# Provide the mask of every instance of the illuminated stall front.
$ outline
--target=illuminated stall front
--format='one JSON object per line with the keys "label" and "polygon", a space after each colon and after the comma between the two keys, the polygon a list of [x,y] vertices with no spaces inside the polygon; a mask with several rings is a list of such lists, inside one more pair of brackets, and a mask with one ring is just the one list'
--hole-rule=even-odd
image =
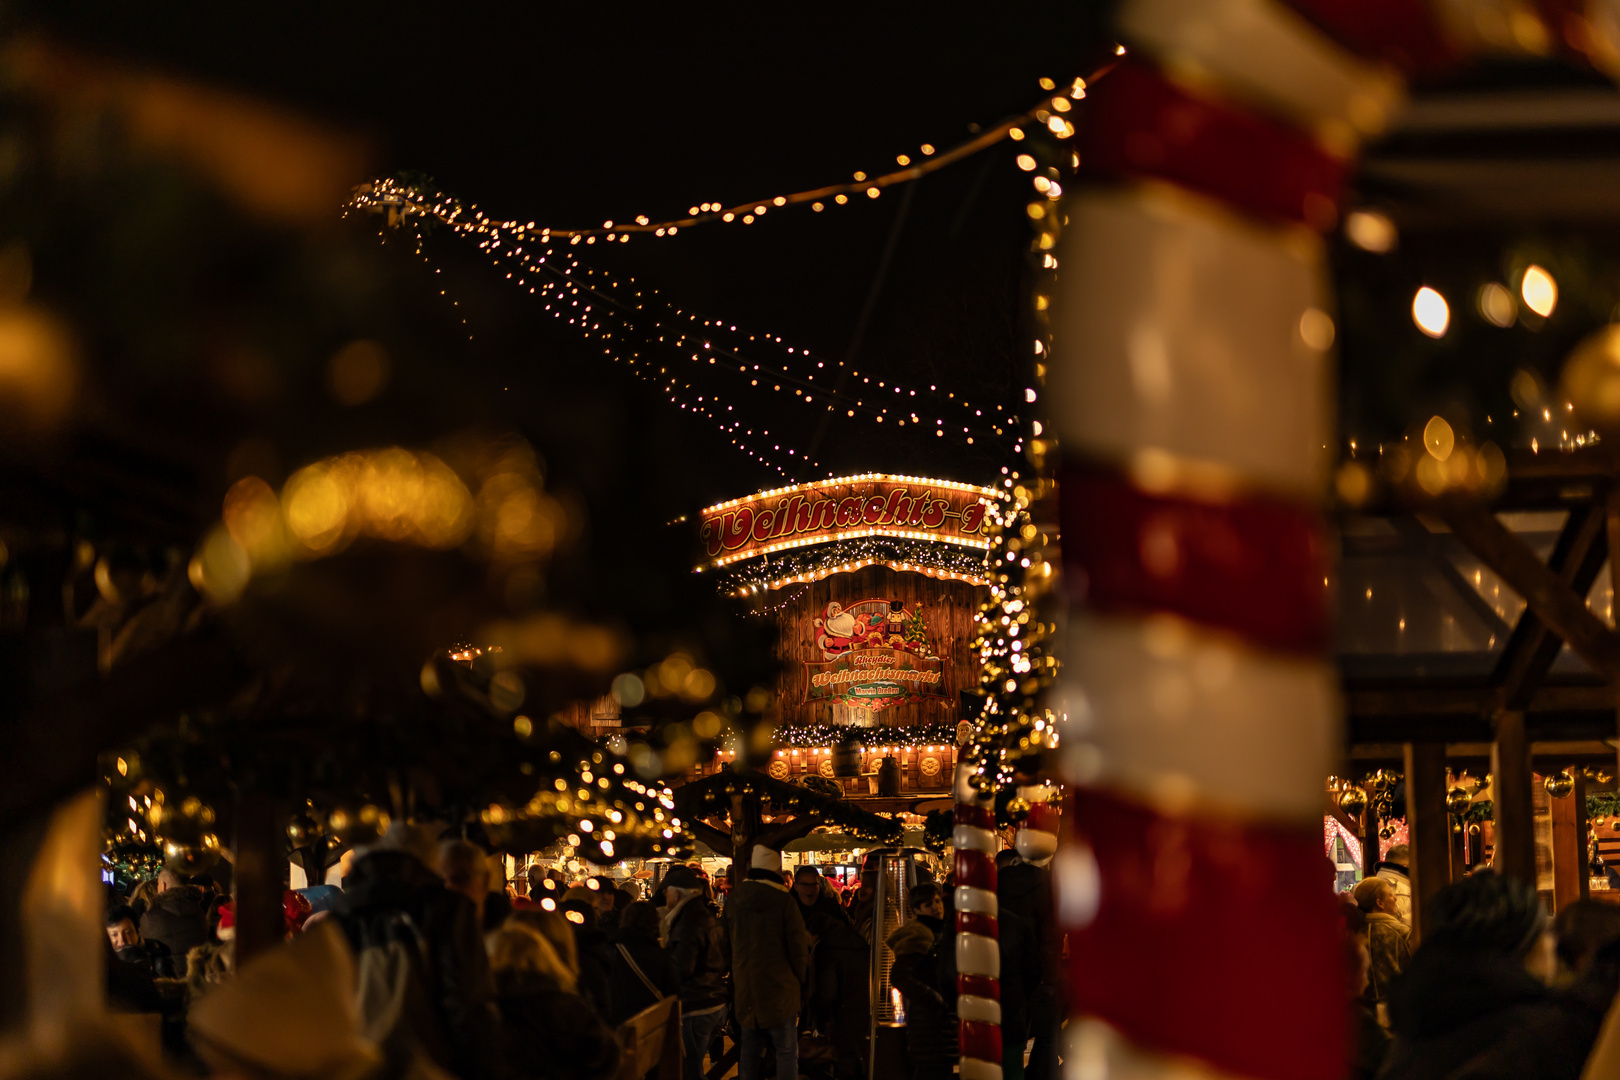
{"label": "illuminated stall front", "polygon": [[[921,797],[946,795],[969,717],[963,715],[962,692],[976,686],[977,670],[970,651],[975,615],[986,597],[986,509],[1002,495],[992,488],[919,477],[869,473],[772,490],[708,507],[700,522],[706,557],[698,572],[711,576],[721,591],[753,600],[757,615],[776,620],[782,669],[774,693],[780,717],[769,775],[855,800],[903,800],[889,809],[908,809]],[[735,756],[732,750],[698,771],[702,775],[723,767]]]}

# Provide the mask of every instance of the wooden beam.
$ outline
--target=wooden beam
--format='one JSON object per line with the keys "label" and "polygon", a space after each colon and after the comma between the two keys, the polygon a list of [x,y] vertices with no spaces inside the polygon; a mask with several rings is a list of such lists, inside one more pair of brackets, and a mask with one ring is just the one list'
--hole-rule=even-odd
{"label": "wooden beam", "polygon": [[[1379,718],[1487,716],[1493,713],[1499,690],[1491,684],[1466,685],[1348,686],[1345,694],[1349,715],[1357,717]],[[1604,684],[1541,686],[1522,712],[1546,712],[1612,711],[1617,707],[1617,695],[1612,685]]]}
{"label": "wooden beam", "polygon": [[[1522,710],[1528,707],[1564,644],[1563,638],[1552,632],[1536,611],[1527,606],[1513,630],[1491,680],[1501,692],[1500,707]],[[1604,542],[1605,516],[1594,505],[1579,505],[1572,508],[1547,564],[1563,584],[1584,601],[1607,557],[1607,547]]]}
{"label": "wooden beam", "polygon": [[1492,750],[1493,804],[1495,823],[1495,850],[1492,864],[1499,873],[1525,881],[1534,887],[1536,883],[1531,762],[1522,711],[1506,710],[1496,716],[1496,738]]}
{"label": "wooden beam", "polygon": [[1570,644],[1571,648],[1611,683],[1620,680],[1620,636],[1586,607],[1585,597],[1577,595],[1557,573],[1545,566],[1529,546],[1499,523],[1488,508],[1478,503],[1456,501],[1443,504],[1443,516],[1458,539],[1524,598],[1528,606],[1551,631]]}
{"label": "wooden beam", "polygon": [[1449,819],[1445,806],[1446,784],[1445,746],[1436,742],[1405,745],[1405,781],[1408,833],[1413,852],[1408,866],[1411,878],[1413,926],[1416,938],[1421,939],[1424,923],[1423,915],[1431,898],[1450,882],[1450,846]]}
{"label": "wooden beam", "polygon": [[1414,515],[1398,515],[1389,519],[1390,523],[1404,539],[1414,544],[1423,555],[1428,565],[1489,630],[1493,635],[1502,636],[1510,633],[1511,629],[1496,610],[1462,574],[1443,549],[1444,536],[1433,533]]}

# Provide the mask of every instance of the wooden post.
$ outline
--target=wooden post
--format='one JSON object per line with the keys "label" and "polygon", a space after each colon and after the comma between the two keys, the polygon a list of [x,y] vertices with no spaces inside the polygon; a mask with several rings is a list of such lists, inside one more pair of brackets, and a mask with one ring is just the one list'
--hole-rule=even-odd
{"label": "wooden post", "polygon": [[733,889],[739,886],[746,877],[751,861],[751,850],[754,840],[761,828],[761,799],[757,794],[742,793],[733,796],[731,814],[733,858],[731,870],[731,881]]}
{"label": "wooden post", "polygon": [[1492,746],[1493,800],[1495,828],[1493,865],[1497,872],[1536,885],[1536,875],[1531,762],[1523,712],[1505,709],[1496,716],[1496,739]]}
{"label": "wooden post", "polygon": [[[1606,526],[1608,559],[1614,603],[1620,604],[1620,483],[1613,483],[1610,488],[1606,502]],[[1617,612],[1614,621],[1620,624],[1620,612]],[[1620,714],[1617,714],[1617,724],[1620,724]],[[1619,741],[1616,748],[1620,748]]]}
{"label": "wooden post", "polygon": [[285,816],[273,798],[260,792],[246,791],[239,796],[237,805],[234,892],[236,916],[236,962],[239,966],[257,954],[272,948],[285,939],[282,902],[283,876],[286,865],[283,831]]}
{"label": "wooden post", "polygon": [[1586,855],[1585,786],[1584,774],[1574,768],[1575,786],[1569,796],[1549,799],[1551,826],[1554,905],[1555,912],[1588,895],[1589,873]]}
{"label": "wooden post", "polygon": [[1408,743],[1404,749],[1404,764],[1408,834],[1413,853],[1409,865],[1412,893],[1413,932],[1420,939],[1423,927],[1423,913],[1430,898],[1450,881],[1450,847],[1449,818],[1445,808],[1446,782],[1445,747],[1443,743]]}
{"label": "wooden post", "polygon": [[1360,833],[1362,840],[1362,870],[1364,879],[1376,876],[1381,856],[1380,823],[1372,799],[1372,793],[1363,786],[1363,791],[1366,803],[1362,813],[1362,827]]}

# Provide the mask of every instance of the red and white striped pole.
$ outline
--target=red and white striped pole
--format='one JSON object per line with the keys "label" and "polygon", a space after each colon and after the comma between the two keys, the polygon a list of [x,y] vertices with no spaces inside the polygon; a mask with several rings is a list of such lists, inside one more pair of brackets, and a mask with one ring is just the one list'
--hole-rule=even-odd
{"label": "red and white striped pole", "polygon": [[955,781],[955,821],[952,839],[955,851],[955,948],[961,1080],[1002,1080],[1002,1041],[999,981],[1000,967],[995,857],[998,847],[992,794],[981,796],[969,781],[974,766],[965,762],[958,765]]}
{"label": "red and white striped pole", "polygon": [[[1059,920],[1069,934],[1071,1019],[1064,1058],[1072,1077],[1202,1075],[1188,1059],[1232,1077],[1307,1080],[1340,1075],[1346,1061],[1341,966],[1320,839],[1323,785],[1342,744],[1334,672],[1328,658],[1327,550],[1320,506],[1333,458],[1331,303],[1319,231],[1333,227],[1349,157],[1360,138],[1381,128],[1402,89],[1388,65],[1354,53],[1277,0],[1124,0],[1117,23],[1131,53],[1091,89],[1078,152],[1091,181],[1067,201],[1046,409],[1064,456],[1059,482],[1065,579],[1071,606],[1064,660],[1064,769],[1074,795],[1053,869]],[[1409,2],[1321,3],[1313,5],[1382,18]]]}
{"label": "red and white striped pole", "polygon": [[1341,977],[1320,843],[1321,788],[1340,747],[1338,707],[1330,663],[1325,534],[1318,508],[1333,457],[1329,295],[1319,232],[1335,227],[1342,184],[1359,139],[1380,129],[1402,93],[1399,75],[1439,70],[1472,53],[1576,49],[1610,72],[1620,72],[1620,1],[1440,0],[1123,0],[1117,22],[1131,54],[1092,88],[1078,148],[1091,183],[1068,200],[1045,413],[1062,446],[1062,543],[1071,608],[1065,653],[1064,767],[1074,795],[1054,869],[1059,918],[1069,933],[1071,1011],[1065,1063],[1075,1077],[1223,1075],[1283,1080],[1338,1076],[1346,1063]]}

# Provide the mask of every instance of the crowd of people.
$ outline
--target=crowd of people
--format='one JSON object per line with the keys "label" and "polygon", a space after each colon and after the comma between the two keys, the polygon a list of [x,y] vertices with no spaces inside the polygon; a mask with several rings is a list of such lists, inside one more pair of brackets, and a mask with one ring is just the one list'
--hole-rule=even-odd
{"label": "crowd of people", "polygon": [[[1348,953],[1351,1053],[1349,1075],[1358,1080],[1574,1080],[1585,1076],[1620,1075],[1620,1038],[1599,1038],[1620,986],[1620,907],[1587,898],[1567,905],[1550,921],[1534,887],[1485,867],[1443,888],[1425,909],[1421,940],[1413,932],[1407,844],[1390,848],[1376,876],[1367,877],[1341,896],[1341,915]],[[1612,1072],[1584,1072],[1589,1059],[1613,1053]]]}
{"label": "crowd of people", "polygon": [[[108,993],[114,1011],[155,1016],[170,1061],[197,1073],[482,1080],[603,1080],[620,1075],[626,1021],[670,998],[678,999],[685,1080],[703,1080],[729,1044],[741,1080],[866,1077],[868,1069],[873,936],[887,930],[891,984],[903,997],[909,1074],[921,1080],[950,1077],[955,1063],[955,979],[950,882],[931,882],[919,864],[905,919],[893,890],[879,911],[875,861],[845,890],[808,864],[784,874],[780,852],[756,845],[740,883],[713,882],[698,865],[672,865],[645,900],[637,882],[600,877],[568,882],[541,871],[503,888],[493,887],[490,861],[477,845],[418,826],[396,825],[383,840],[346,858],[340,885],[284,891],[285,944],[235,970],[235,907],[211,877],[168,871],[126,890],[112,889],[106,914]],[[1055,1078],[1060,1002],[1056,942],[1047,939],[1046,870],[1004,851],[1001,866],[1003,1001],[1008,1080],[1028,1075]],[[265,1039],[267,1023],[287,1037]]]}

